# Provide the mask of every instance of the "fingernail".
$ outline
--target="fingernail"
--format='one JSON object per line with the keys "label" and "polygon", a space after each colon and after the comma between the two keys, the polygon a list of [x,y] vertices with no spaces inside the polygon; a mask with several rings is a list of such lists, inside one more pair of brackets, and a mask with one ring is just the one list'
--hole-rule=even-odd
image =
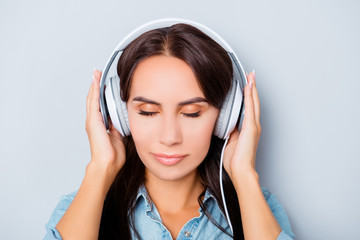
{"label": "fingernail", "polygon": [[251,80],[250,85],[250,90],[252,90],[253,82],[253,80]]}
{"label": "fingernail", "polygon": [[255,80],[255,70],[253,68],[253,74]]}

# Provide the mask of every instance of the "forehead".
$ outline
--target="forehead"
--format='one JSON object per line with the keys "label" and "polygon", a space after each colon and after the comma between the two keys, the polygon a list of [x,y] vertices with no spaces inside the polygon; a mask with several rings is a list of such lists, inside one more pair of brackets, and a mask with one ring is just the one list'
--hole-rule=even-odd
{"label": "forehead", "polygon": [[130,90],[130,97],[142,96],[160,101],[168,99],[169,101],[173,99],[181,101],[185,98],[204,97],[204,96],[199,86],[196,78],[190,66],[184,61],[176,57],[161,55],[157,55],[146,58],[139,63],[134,72]]}

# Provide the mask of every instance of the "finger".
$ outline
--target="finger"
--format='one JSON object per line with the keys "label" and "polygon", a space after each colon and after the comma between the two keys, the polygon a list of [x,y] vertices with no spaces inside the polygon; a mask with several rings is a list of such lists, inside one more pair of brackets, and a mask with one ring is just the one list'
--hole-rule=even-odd
{"label": "finger", "polygon": [[100,110],[99,96],[100,94],[100,88],[99,84],[101,76],[101,72],[99,70],[95,70],[94,73],[93,84],[91,93],[90,104],[90,111],[95,114],[99,114],[98,113]]}
{"label": "finger", "polygon": [[257,125],[257,127],[260,127],[260,102],[256,85],[256,78],[254,70],[251,74],[253,75],[253,88],[252,92],[253,96],[254,107],[255,121]]}
{"label": "finger", "polygon": [[237,126],[230,135],[228,142],[228,145],[232,142],[237,140],[239,135],[239,129],[238,131]]}
{"label": "finger", "polygon": [[91,84],[89,90],[86,101],[86,111],[88,115],[90,111],[90,101],[92,94],[93,85],[94,85],[93,83],[94,75],[93,75]]}
{"label": "finger", "polygon": [[245,112],[244,123],[243,122],[244,127],[247,127],[252,125],[255,124],[254,104],[252,95],[252,91],[250,89],[250,85],[252,80],[252,74],[250,74],[247,76],[248,84],[247,83],[245,87],[244,90],[245,108]]}

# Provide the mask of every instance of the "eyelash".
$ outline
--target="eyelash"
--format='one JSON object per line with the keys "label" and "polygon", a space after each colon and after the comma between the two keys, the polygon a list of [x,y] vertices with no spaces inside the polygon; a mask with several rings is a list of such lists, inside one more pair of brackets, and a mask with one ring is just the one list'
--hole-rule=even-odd
{"label": "eyelash", "polygon": [[[186,117],[195,118],[200,116],[200,111],[197,112],[188,114],[184,113],[184,114]],[[155,112],[148,112],[140,110],[140,112],[138,112],[138,114],[148,116],[153,116],[157,113]]]}

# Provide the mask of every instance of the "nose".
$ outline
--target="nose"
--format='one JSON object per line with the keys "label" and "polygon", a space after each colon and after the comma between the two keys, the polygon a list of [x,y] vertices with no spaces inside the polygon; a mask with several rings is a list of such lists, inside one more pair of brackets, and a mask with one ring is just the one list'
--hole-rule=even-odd
{"label": "nose", "polygon": [[167,146],[171,146],[182,142],[182,138],[181,127],[179,121],[177,121],[176,117],[168,116],[163,115],[163,119],[162,123],[160,127],[161,128],[160,133],[160,137],[159,142]]}

